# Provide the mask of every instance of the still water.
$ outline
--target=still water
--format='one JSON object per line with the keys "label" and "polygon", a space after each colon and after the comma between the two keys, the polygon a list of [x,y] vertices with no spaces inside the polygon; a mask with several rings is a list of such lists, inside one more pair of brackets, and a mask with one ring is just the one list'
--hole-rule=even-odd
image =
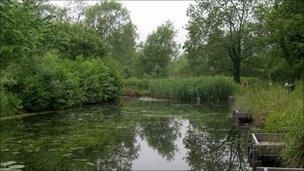
{"label": "still water", "polygon": [[144,170],[247,170],[248,166],[247,159],[247,153],[248,127],[235,125],[229,116],[230,110],[228,103],[218,103],[198,105],[177,103],[166,101],[145,101],[133,99],[124,99],[119,106],[90,107],[28,117],[22,119],[1,121],[0,129],[1,141],[1,162],[13,162],[12,166],[24,166],[23,170]]}

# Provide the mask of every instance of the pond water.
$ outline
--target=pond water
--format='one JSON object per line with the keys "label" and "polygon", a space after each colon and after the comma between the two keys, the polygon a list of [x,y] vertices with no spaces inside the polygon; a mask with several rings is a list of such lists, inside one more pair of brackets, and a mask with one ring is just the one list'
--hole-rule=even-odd
{"label": "pond water", "polygon": [[166,101],[144,101],[133,99],[123,99],[119,106],[96,106],[56,112],[48,114],[32,116],[20,119],[1,121],[0,129],[1,141],[1,162],[15,161],[14,165],[24,165],[23,170],[191,170],[248,170],[247,153],[248,127],[235,125],[230,117],[230,109],[228,103],[218,103],[199,105],[183,104]]}

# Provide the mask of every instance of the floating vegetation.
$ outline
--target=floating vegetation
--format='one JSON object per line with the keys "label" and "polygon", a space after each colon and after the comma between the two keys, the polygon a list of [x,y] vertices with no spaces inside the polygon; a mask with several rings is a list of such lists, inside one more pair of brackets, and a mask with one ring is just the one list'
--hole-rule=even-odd
{"label": "floating vegetation", "polygon": [[25,165],[17,164],[16,163],[18,162],[14,161],[8,161],[6,162],[1,162],[0,165],[1,166],[0,169],[2,171],[18,171],[25,167]]}
{"label": "floating vegetation", "polygon": [[160,99],[153,98],[149,97],[142,97],[137,100],[146,101],[160,101]]}
{"label": "floating vegetation", "polygon": [[[217,170],[213,168],[207,168],[206,164],[211,160],[220,162],[213,164],[222,170],[228,170],[226,163],[230,163],[225,153],[231,146],[233,151],[230,155],[241,154],[246,151],[241,149],[243,146],[236,148],[235,137],[241,129],[236,132],[230,133],[230,130],[235,128],[232,123],[226,103],[219,102],[218,105],[207,105],[203,106],[179,103],[171,101],[144,101],[127,99],[119,109],[111,108],[107,110],[102,110],[104,107],[85,108],[85,110],[78,110],[77,115],[75,110],[66,111],[61,115],[51,114],[33,116],[19,120],[11,120],[1,121],[0,130],[0,137],[1,161],[22,161],[22,163],[8,163],[0,167],[6,169],[13,164],[12,168],[17,167],[22,164],[26,166],[25,170],[60,170],[98,170],[99,167],[102,170],[140,170],[145,168],[135,167],[137,162],[144,167],[143,160],[152,157],[156,157],[155,161],[159,161],[161,163],[168,162],[168,166],[173,170],[176,162],[182,163],[183,169],[188,170],[204,167],[207,170]],[[203,159],[205,152],[196,153],[197,149],[203,148],[207,151],[214,148],[213,155]],[[164,169],[161,164],[156,163],[155,169]],[[156,156],[148,156],[151,154],[144,151],[153,150]],[[228,165],[238,165],[241,161],[234,161]],[[236,138],[244,138],[244,142],[247,143],[247,136],[239,136]],[[218,142],[226,144],[218,149]],[[189,151],[189,154],[179,153],[179,151]],[[20,152],[17,156],[12,153],[17,151]],[[243,150],[238,152],[234,150]],[[35,123],[35,127],[31,126]],[[190,164],[186,164],[188,160]],[[83,119],[81,122],[79,118]]]}

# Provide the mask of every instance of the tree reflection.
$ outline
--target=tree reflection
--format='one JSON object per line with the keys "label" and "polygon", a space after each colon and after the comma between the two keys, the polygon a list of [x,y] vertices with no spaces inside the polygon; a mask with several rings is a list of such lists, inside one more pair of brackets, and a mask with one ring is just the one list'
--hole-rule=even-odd
{"label": "tree reflection", "polygon": [[[178,104],[173,105],[141,102],[140,104],[133,104],[126,109],[116,108],[92,107],[81,110],[71,110],[60,113],[47,115],[38,115],[20,120],[8,121],[1,123],[0,127],[1,161],[15,161],[26,166],[25,170],[130,170],[132,167],[132,162],[138,158],[140,145],[137,141],[139,136],[147,142],[148,146],[154,149],[162,157],[161,161],[166,160],[174,164],[174,156],[179,161],[183,161],[182,156],[187,162],[185,168],[189,165],[192,170],[244,170],[244,160],[246,157],[244,153],[244,143],[241,136],[246,133],[242,133],[232,123],[225,110],[216,106],[208,108],[197,106]],[[179,142],[183,137],[183,144]],[[150,154],[143,154],[143,158]],[[160,167],[155,166],[156,169]]]}
{"label": "tree reflection", "polygon": [[[135,160],[138,156],[138,154],[139,146],[135,146],[136,142],[135,143],[135,138],[136,134],[134,134],[135,130],[125,130],[117,136],[111,136],[111,141],[100,145],[102,145],[100,149],[98,151],[96,162],[97,166],[97,170],[130,170],[132,165],[133,160]],[[115,141],[113,143],[113,139],[114,137]]]}
{"label": "tree reflection", "polygon": [[173,159],[175,155],[175,152],[178,150],[176,145],[175,144],[175,140],[181,135],[179,131],[181,124],[178,120],[170,118],[171,117],[147,117],[141,121],[141,127],[142,129],[141,134],[141,138],[145,138],[149,146],[156,150],[162,157],[169,161]]}
{"label": "tree reflection", "polygon": [[[244,160],[246,157],[244,153],[245,142],[242,141],[241,134],[235,129],[237,128],[232,125],[227,126],[228,130],[226,129],[212,129],[212,127],[207,127],[208,129],[200,125],[205,124],[201,121],[195,122],[191,121],[189,125],[184,142],[184,144],[188,151],[186,159],[192,170],[244,170],[246,169],[244,165],[245,161]],[[211,123],[206,123],[211,125]],[[213,125],[217,125],[216,123]]]}

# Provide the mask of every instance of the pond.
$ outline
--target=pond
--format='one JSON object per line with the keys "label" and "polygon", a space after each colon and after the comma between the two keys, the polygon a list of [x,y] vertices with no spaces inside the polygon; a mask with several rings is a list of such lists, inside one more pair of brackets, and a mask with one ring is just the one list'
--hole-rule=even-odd
{"label": "pond", "polygon": [[235,125],[230,117],[230,108],[228,103],[211,103],[200,105],[184,104],[167,101],[144,101],[136,99],[123,99],[119,106],[96,106],[62,111],[41,115],[30,116],[20,119],[1,121],[1,141],[1,163],[12,161],[11,165],[24,165],[23,170],[191,170],[247,170],[248,166],[247,157],[247,147],[249,127]]}

